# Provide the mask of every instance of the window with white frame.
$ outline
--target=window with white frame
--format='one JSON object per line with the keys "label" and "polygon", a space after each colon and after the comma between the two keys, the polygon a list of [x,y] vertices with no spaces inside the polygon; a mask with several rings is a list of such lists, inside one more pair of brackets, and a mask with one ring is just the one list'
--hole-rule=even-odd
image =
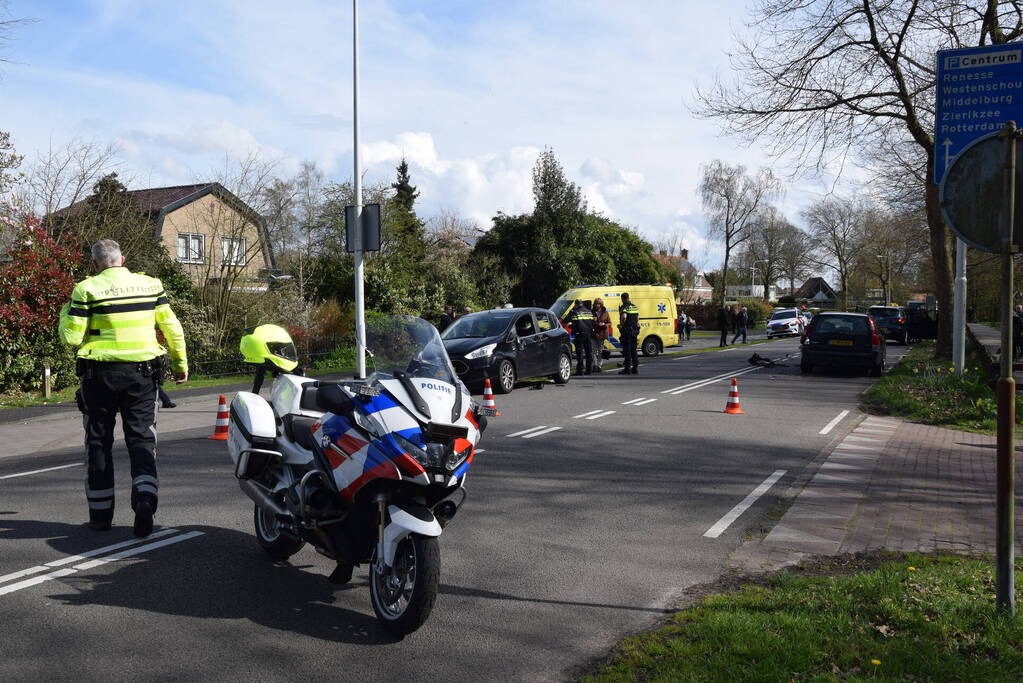
{"label": "window with white frame", "polygon": [[177,238],[177,261],[185,263],[198,263],[200,264],[204,262],[204,235],[200,234],[184,233],[178,233]]}
{"label": "window with white frame", "polygon": [[244,238],[222,238],[221,242],[222,248],[222,261],[223,265],[240,266],[245,266],[245,242]]}

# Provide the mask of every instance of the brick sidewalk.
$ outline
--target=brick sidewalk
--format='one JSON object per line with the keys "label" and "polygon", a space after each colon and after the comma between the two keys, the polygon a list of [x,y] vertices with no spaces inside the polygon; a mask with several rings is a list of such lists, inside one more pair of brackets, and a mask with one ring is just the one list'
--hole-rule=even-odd
{"label": "brick sidewalk", "polygon": [[[743,543],[730,557],[732,566],[748,572],[770,571],[796,563],[809,555],[833,555],[880,549],[908,552],[944,551],[971,554],[995,553],[995,437],[911,423],[896,419],[866,416],[855,429],[833,448],[768,536]],[[1016,537],[1017,553],[1023,539],[1023,478],[1017,465]]]}

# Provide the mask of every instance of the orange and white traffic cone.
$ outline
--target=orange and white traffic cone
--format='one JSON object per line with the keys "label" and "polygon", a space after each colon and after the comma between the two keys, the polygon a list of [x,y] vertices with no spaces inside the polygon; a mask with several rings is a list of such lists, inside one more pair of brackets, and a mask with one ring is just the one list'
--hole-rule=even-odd
{"label": "orange and white traffic cone", "polygon": [[219,402],[217,416],[215,422],[214,433],[207,439],[216,440],[228,440],[229,419],[227,403],[224,395],[222,393],[219,397]]}
{"label": "orange and white traffic cone", "polygon": [[501,415],[496,406],[494,395],[490,379],[487,377],[485,381],[483,396],[483,407],[493,409],[493,416],[499,416]]}
{"label": "orange and white traffic cone", "polygon": [[729,394],[726,405],[726,407],[723,412],[729,414],[744,414],[744,411],[740,407],[737,378],[732,378]]}

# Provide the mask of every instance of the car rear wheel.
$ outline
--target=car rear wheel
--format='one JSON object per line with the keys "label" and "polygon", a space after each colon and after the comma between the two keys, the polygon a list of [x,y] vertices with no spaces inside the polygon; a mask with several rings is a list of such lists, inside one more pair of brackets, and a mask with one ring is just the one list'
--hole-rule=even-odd
{"label": "car rear wheel", "polygon": [[812,372],[813,366],[805,360],[801,360],[800,367],[802,374],[809,374]]}
{"label": "car rear wheel", "polygon": [[563,352],[559,357],[558,370],[552,377],[555,383],[562,385],[567,383],[571,379],[572,363],[570,356]]}
{"label": "car rear wheel", "polygon": [[880,377],[882,376],[885,368],[885,361],[883,357],[879,362],[871,367],[868,371],[868,376]]}
{"label": "car rear wheel", "polygon": [[642,352],[645,357],[657,356],[661,350],[661,344],[659,338],[650,335],[649,337],[645,338],[642,345]]}
{"label": "car rear wheel", "polygon": [[513,390],[516,379],[516,372],[512,363],[507,360],[502,360],[498,367],[498,380],[494,389],[496,393],[505,394],[509,393]]}

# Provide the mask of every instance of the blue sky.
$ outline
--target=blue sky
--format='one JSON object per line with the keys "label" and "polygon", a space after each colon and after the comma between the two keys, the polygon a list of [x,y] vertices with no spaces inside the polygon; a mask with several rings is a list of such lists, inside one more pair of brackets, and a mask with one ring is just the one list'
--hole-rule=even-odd
{"label": "blue sky", "polygon": [[[700,265],[715,266],[721,250],[706,240],[696,191],[700,164],[715,158],[756,166],[770,162],[760,151],[719,136],[715,123],[693,119],[684,105],[694,88],[728,66],[724,54],[746,9],[743,0],[610,2],[364,0],[360,3],[363,150],[367,182],[390,181],[403,153],[421,190],[419,214],[428,218],[442,210],[456,211],[486,227],[496,211],[521,212],[531,209],[530,171],[539,151],[549,145],[593,206],[651,239],[681,231]],[[352,176],[351,3],[346,1],[182,0],[65,0],[58,2],[8,1],[11,15],[35,20],[18,28],[2,72],[3,128],[11,132],[18,149],[27,156],[74,138],[117,144],[122,173],[133,188],[203,181],[229,158],[255,153],[278,162],[281,175],[291,174],[302,160],[313,160],[335,181]],[[790,188],[783,205],[791,214],[815,196],[812,186]]]}

